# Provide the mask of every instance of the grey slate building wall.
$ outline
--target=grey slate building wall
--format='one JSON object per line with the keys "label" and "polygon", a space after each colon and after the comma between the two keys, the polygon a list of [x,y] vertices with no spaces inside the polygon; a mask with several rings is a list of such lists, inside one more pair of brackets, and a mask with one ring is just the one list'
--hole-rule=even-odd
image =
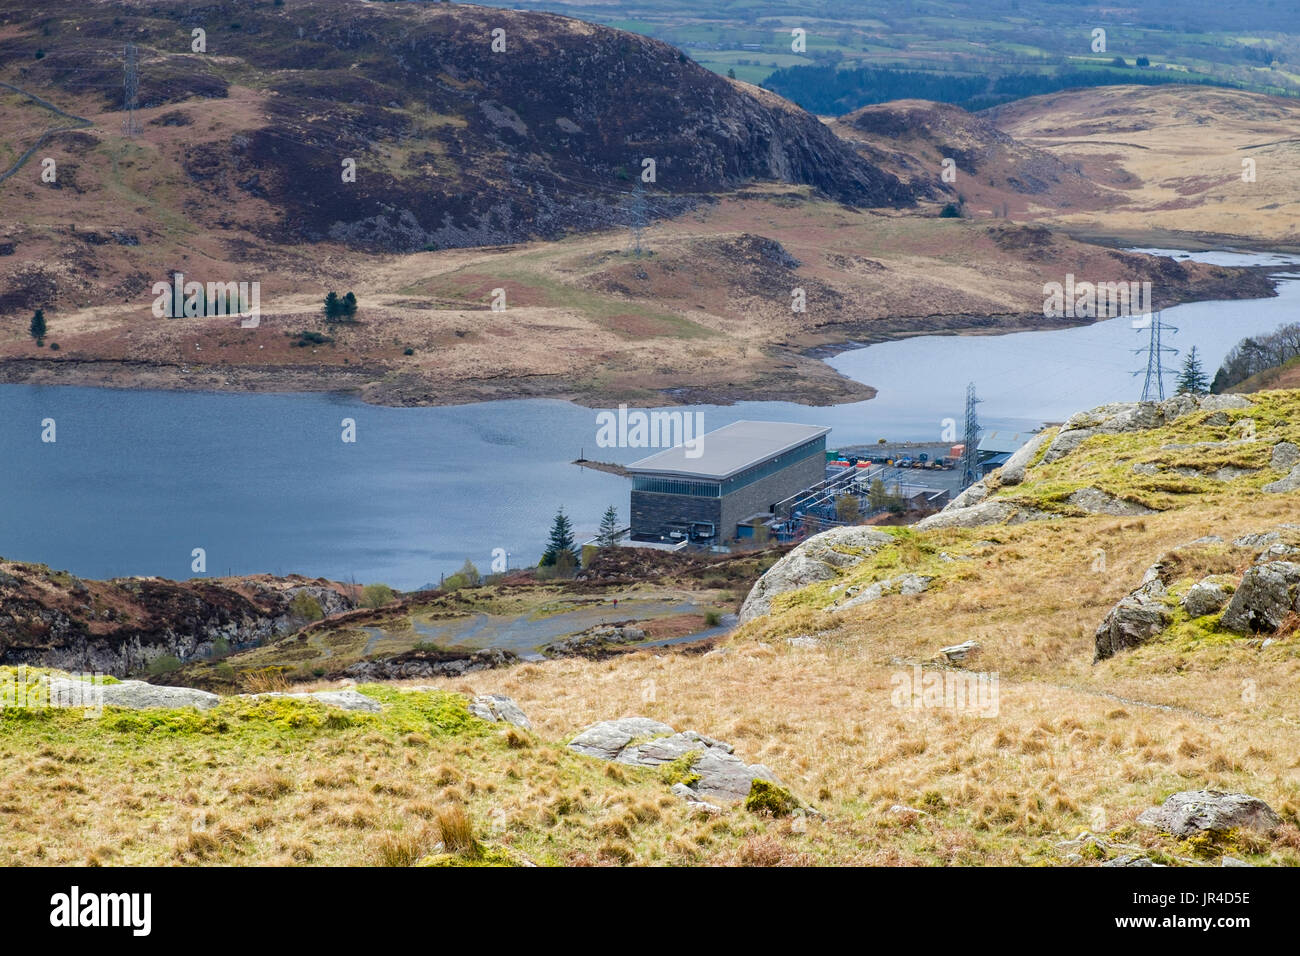
{"label": "grey slate building wall", "polygon": [[632,534],[666,535],[670,524],[679,524],[700,521],[712,523],[716,527],[720,525],[722,499],[632,490],[631,495],[631,526]]}
{"label": "grey slate building wall", "polygon": [[756,482],[749,484],[722,498],[722,514],[718,540],[730,540],[736,537],[736,525],[740,520],[756,513],[766,511],[774,504],[792,494],[823,480],[825,476],[824,452],[818,449],[814,454]]}

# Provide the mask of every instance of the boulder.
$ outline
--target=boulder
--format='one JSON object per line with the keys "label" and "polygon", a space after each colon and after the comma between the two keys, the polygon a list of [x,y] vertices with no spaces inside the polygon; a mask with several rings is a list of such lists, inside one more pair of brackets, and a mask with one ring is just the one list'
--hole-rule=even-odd
{"label": "boulder", "polygon": [[1263,486],[1262,491],[1269,493],[1285,493],[1300,490],[1300,465],[1296,465],[1286,477],[1270,483]]}
{"label": "boulder", "polygon": [[865,556],[894,541],[890,534],[857,525],[832,529],[807,539],[778,561],[755,583],[742,606],[738,620],[743,623],[768,613],[773,598],[780,594],[800,589],[814,583],[834,579],[839,570],[856,564]]}
{"label": "boulder", "polygon": [[759,779],[780,783],[770,769],[761,764],[749,765],[735,755],[731,745],[691,730],[677,733],[668,725],[644,717],[634,717],[599,723],[585,729],[568,744],[569,748],[585,755],[634,766],[653,767],[674,762],[692,754],[691,772],[696,778],[692,783],[681,783],[697,800],[706,797],[734,802],[744,799],[749,793],[753,780]]}
{"label": "boulder", "polygon": [[1174,793],[1161,806],[1150,808],[1138,816],[1138,822],[1181,837],[1188,837],[1201,832],[1224,832],[1234,829],[1247,829],[1266,833],[1283,823],[1281,818],[1263,801],[1247,794],[1205,790]]}
{"label": "boulder", "polygon": [[878,599],[887,593],[897,593],[903,595],[913,595],[926,591],[933,579],[932,577],[909,573],[897,577],[874,583],[860,590],[853,591],[847,599],[833,607],[832,610],[838,611],[862,605]]}
{"label": "boulder", "polygon": [[1286,561],[1271,561],[1248,568],[1221,618],[1222,627],[1240,633],[1249,633],[1255,631],[1273,631],[1280,627],[1291,611],[1300,609],[1300,564]]}
{"label": "boulder", "polygon": [[1128,853],[1099,864],[1103,867],[1162,867],[1165,865],[1153,862],[1149,857],[1139,853]]}
{"label": "boulder", "polygon": [[1274,445],[1270,465],[1273,470],[1285,472],[1289,471],[1300,464],[1300,447],[1293,443],[1284,441]]}
{"label": "boulder", "polygon": [[509,696],[489,694],[475,696],[470,702],[468,710],[474,715],[490,722],[505,722],[526,730],[532,730],[532,724],[522,710]]}
{"label": "boulder", "polygon": [[581,731],[568,745],[569,749],[581,754],[607,760],[614,760],[635,739],[674,734],[674,728],[659,721],[644,717],[633,716],[594,724]]}
{"label": "boulder", "polygon": [[942,657],[948,664],[959,664],[971,657],[978,655],[981,649],[980,643],[973,640],[968,640],[959,644],[941,649],[938,656]]}
{"label": "boulder", "polygon": [[919,531],[953,527],[961,528],[976,527],[998,524],[1017,524],[1033,520],[1045,520],[1055,517],[1048,513],[1002,500],[987,500],[973,506],[954,509],[950,507],[923,519],[914,526]]}
{"label": "boulder", "polygon": [[1168,624],[1171,618],[1170,612],[1164,604],[1148,593],[1138,591],[1121,599],[1101,622],[1094,635],[1095,650],[1093,662],[1107,658],[1121,650],[1142,644],[1162,631]]}
{"label": "boulder", "polygon": [[944,509],[961,509],[977,504],[987,498],[989,491],[986,480],[981,479],[968,487],[949,502]]}
{"label": "boulder", "polygon": [[716,815],[724,812],[723,808],[714,804],[700,799],[697,793],[684,783],[677,783],[672,785],[671,792],[685,802],[690,809],[708,815]]}
{"label": "boulder", "polygon": [[[217,706],[222,701],[218,695],[193,688],[160,686],[137,680],[128,680],[113,684],[96,685],[94,702],[104,706],[138,710],[143,709],[178,709],[190,707],[206,710]],[[78,693],[85,699],[85,682],[63,678],[51,677],[49,684],[50,700],[75,699]]]}
{"label": "boulder", "polygon": [[1230,591],[1221,583],[1207,576],[1189,589],[1181,602],[1183,607],[1193,619],[1215,613],[1227,603],[1230,597]]}
{"label": "boulder", "polygon": [[1000,481],[1003,486],[1018,485],[1024,481],[1027,469],[1051,434],[1045,431],[1036,435],[1014,452],[1000,470]]}

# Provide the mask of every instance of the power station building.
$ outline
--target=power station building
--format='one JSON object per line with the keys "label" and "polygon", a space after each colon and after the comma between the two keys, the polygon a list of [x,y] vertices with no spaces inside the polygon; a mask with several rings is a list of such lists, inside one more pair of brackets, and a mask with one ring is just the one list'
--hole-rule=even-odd
{"label": "power station building", "polygon": [[643,541],[681,541],[686,539],[719,543],[737,538],[741,521],[771,510],[776,503],[824,479],[826,438],[830,428],[782,422],[739,421],[701,436],[693,443],[667,449],[626,466],[635,484],[631,493],[631,538]]}

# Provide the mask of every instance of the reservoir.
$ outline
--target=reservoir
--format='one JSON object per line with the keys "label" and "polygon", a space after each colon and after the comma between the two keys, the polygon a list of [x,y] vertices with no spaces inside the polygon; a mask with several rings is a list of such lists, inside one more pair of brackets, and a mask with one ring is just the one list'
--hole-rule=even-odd
{"label": "reservoir", "polygon": [[[582,452],[593,459],[626,463],[648,455],[649,449],[596,447],[597,410],[551,400],[504,401],[452,407],[388,408],[323,394],[219,394],[0,384],[0,554],[97,579],[140,574],[189,579],[195,548],[206,553],[206,574],[296,573],[413,589],[452,573],[468,558],[487,573],[496,553],[507,552],[511,568],[536,563],[557,507],[566,509],[580,541],[591,536],[609,504],[627,521],[629,483],[623,478],[569,464]],[[833,427],[828,447],[877,441],[940,440],[948,418],[961,430],[967,381],[976,383],[984,428],[1023,431],[1103,403],[1139,399],[1145,358],[1132,351],[1146,344],[1147,332],[1123,317],[1080,328],[984,336],[925,336],[843,352],[829,361],[838,371],[880,390],[872,401],[820,408],[771,401],[699,407],[706,432],[741,419],[794,421]],[[1236,341],[1300,319],[1300,280],[1281,281],[1278,298],[1188,304],[1164,311],[1164,321],[1180,329],[1164,341],[1183,352],[1196,344],[1210,377]],[[1228,264],[1288,265],[1282,257],[1210,253],[1195,257]],[[41,441],[44,419],[55,419],[57,441]],[[355,442],[343,442],[344,419],[355,420]]]}

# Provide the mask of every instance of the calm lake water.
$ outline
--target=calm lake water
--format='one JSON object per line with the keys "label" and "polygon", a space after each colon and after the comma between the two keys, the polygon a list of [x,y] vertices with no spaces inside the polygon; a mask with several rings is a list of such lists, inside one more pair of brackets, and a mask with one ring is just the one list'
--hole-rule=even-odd
{"label": "calm lake water", "polygon": [[[528,400],[442,408],[384,408],[337,396],[186,393],[0,385],[0,554],[98,578],[133,575],[191,578],[192,549],[205,549],[208,575],[294,572],[413,588],[455,571],[467,557],[486,572],[498,547],[509,553],[512,568],[538,560],[555,509],[565,507],[581,540],[591,534],[610,503],[627,519],[628,481],[568,464],[584,449],[590,458],[627,463],[649,453],[642,449],[596,448],[596,411],[557,401]],[[1132,353],[1147,337],[1124,317],[1085,328],[983,337],[926,336],[842,353],[829,364],[880,391],[873,401],[825,408],[761,402],[699,407],[706,431],[745,418],[831,425],[830,446],[877,440],[938,440],[946,418],[962,421],[966,382],[976,382],[985,428],[1025,430],[1102,403],[1139,398],[1143,381],[1130,373],[1146,361]],[[1164,319],[1181,330],[1167,342],[1182,350],[1198,345],[1211,376],[1233,343],[1297,319],[1300,281],[1288,280],[1274,299],[1190,304],[1165,311]],[[1278,257],[1213,253],[1195,257],[1230,264],[1291,262]],[[56,419],[57,442],[41,442],[41,421]],[[343,418],[356,421],[356,443],[341,442]]]}

